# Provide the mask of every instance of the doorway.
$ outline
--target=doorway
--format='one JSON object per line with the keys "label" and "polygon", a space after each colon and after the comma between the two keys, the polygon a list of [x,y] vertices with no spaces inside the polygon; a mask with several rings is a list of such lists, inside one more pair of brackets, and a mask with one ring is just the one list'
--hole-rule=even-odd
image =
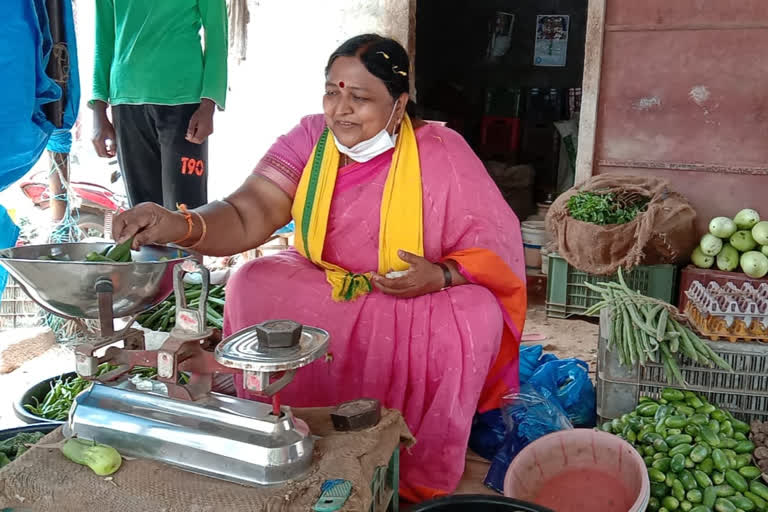
{"label": "doorway", "polygon": [[504,196],[521,221],[529,219],[539,220],[548,203],[574,183],[585,52],[588,0],[420,0],[417,5],[416,40],[416,85],[420,115],[426,119],[442,121],[463,135],[480,157]]}

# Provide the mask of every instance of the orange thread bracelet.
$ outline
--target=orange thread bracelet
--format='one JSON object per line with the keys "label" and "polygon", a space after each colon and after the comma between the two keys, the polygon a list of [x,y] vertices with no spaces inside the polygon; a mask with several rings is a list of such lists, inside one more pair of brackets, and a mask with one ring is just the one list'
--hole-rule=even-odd
{"label": "orange thread bracelet", "polygon": [[193,230],[193,223],[192,216],[188,210],[185,204],[176,204],[179,212],[183,214],[187,222],[188,228],[186,235],[182,238],[176,241],[170,242],[177,245],[180,244],[190,238],[192,234]]}
{"label": "orange thread bracelet", "polygon": [[202,243],[206,237],[207,233],[207,224],[204,218],[198,212],[192,211],[191,213],[195,215],[200,219],[202,231],[200,237],[196,243],[190,246],[187,246],[187,249],[194,249]]}

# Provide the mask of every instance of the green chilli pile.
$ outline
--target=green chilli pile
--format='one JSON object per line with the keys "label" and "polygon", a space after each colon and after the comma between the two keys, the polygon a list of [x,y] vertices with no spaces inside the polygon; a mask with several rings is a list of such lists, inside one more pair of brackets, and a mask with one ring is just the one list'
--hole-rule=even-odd
{"label": "green chilli pile", "polygon": [[[79,376],[73,376],[65,379],[60,377],[51,382],[51,388],[46,394],[42,401],[33,396],[33,403],[24,404],[24,408],[36,416],[55,421],[65,421],[68,417],[69,411],[76,396],[90,386],[92,382]],[[144,379],[153,379],[157,374],[157,369],[149,367],[135,367],[130,372],[132,376],[139,376]],[[97,376],[102,375],[118,367],[104,362],[98,367]],[[184,374],[180,374],[180,382],[185,383],[189,378]]]}
{"label": "green chilli pile", "polygon": [[620,364],[625,366],[644,365],[649,361],[662,364],[669,383],[676,383],[685,387],[686,383],[680,370],[677,359],[682,354],[697,363],[711,367],[717,366],[728,371],[732,371],[730,365],[711,349],[709,345],[696,334],[678,320],[676,308],[662,301],[647,297],[638,292],[631,290],[626,284],[620,268],[618,274],[619,283],[613,282],[590,284],[583,284],[600,295],[603,299],[587,311],[584,315],[593,315],[607,307],[611,314],[611,329],[607,348],[611,351],[617,351]]}
{"label": "green chilli pile", "polygon": [[86,261],[93,262],[123,263],[132,261],[131,246],[134,239],[129,239],[120,244],[106,247],[101,253],[95,252],[91,252],[86,255]]}
{"label": "green chilli pile", "polygon": [[651,496],[647,510],[654,512],[709,512],[768,511],[768,486],[760,482],[761,470],[753,464],[754,443],[749,439],[750,425],[737,419],[729,412],[719,408],[693,392],[667,388],[662,391],[659,401],[643,396],[635,410],[602,425],[601,430],[618,435],[633,445],[644,458],[651,484]]}
{"label": "green chilli pile", "polygon": [[[137,318],[138,323],[144,328],[161,332],[169,332],[175,324],[176,312],[176,305],[175,294],[171,294],[167,299]],[[225,301],[225,288],[222,284],[210,288],[206,304],[206,317],[208,326],[221,329],[223,325],[223,317]],[[187,307],[196,309],[199,307],[202,288],[202,284],[186,284],[185,289],[185,295]]]}

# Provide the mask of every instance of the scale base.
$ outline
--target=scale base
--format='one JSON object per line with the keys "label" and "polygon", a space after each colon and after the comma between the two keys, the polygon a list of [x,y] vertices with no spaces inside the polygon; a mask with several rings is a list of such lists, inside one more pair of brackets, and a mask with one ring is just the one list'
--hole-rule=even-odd
{"label": "scale base", "polygon": [[247,485],[278,485],[299,479],[307,473],[312,463],[313,441],[307,425],[292,415],[289,408],[283,408],[281,417],[274,416],[270,405],[213,393],[197,401],[178,400],[152,392],[137,391],[129,381],[115,386],[95,383],[75,399],[64,432],[65,437],[77,437],[112,446],[123,455],[160,461],[198,474]]}

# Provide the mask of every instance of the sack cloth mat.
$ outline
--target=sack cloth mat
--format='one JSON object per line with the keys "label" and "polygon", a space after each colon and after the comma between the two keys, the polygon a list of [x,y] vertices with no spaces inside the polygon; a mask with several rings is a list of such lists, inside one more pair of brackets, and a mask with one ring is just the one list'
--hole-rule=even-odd
{"label": "sack cloth mat", "polygon": [[[34,511],[79,512],[83,510],[130,512],[207,512],[211,511],[246,512],[264,511],[269,512],[310,511],[320,495],[323,482],[329,479],[347,479],[354,485],[352,492],[342,511],[368,511],[372,503],[371,486],[375,469],[387,465],[396,448],[403,443],[408,447],[415,442],[399,411],[383,409],[381,422],[373,428],[359,432],[339,433],[334,430],[330,418],[331,408],[293,409],[294,415],[307,423],[316,438],[312,468],[305,479],[276,487],[249,487],[191,473],[160,462],[142,459],[124,460],[118,472],[107,478],[97,476],[89,468],[69,461],[55,448],[32,448],[0,471],[0,510],[6,507]],[[43,438],[39,444],[54,444],[64,439],[59,428]]]}

